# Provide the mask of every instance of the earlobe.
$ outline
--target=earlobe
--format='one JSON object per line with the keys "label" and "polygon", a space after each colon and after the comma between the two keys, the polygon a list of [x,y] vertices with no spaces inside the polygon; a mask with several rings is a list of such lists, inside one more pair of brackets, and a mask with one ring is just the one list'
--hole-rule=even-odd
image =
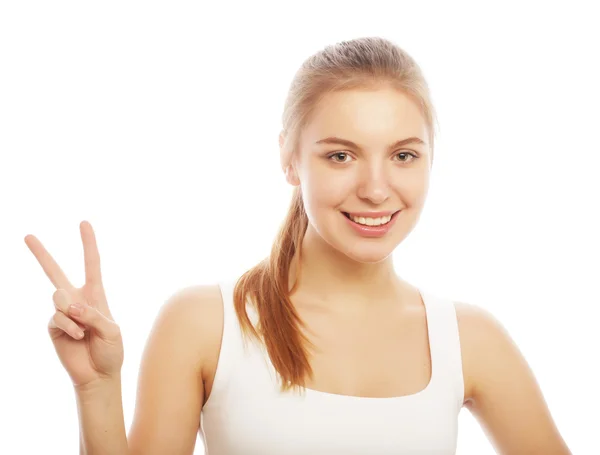
{"label": "earlobe", "polygon": [[287,172],[286,167],[289,165],[290,161],[290,154],[288,150],[284,149],[285,139],[285,137],[283,131],[282,131],[279,136],[280,158],[280,162],[281,168],[287,176]]}
{"label": "earlobe", "polygon": [[299,184],[300,183],[295,170],[292,164],[289,164],[285,169],[285,173],[286,179],[289,184],[293,186],[298,186]]}
{"label": "earlobe", "polygon": [[283,130],[280,132],[279,139],[279,145],[280,149],[284,147],[283,146],[285,141],[285,136]]}
{"label": "earlobe", "polygon": [[300,183],[295,169],[293,163],[291,151],[290,152],[289,148],[284,148],[286,136],[284,131],[282,130],[279,136],[280,156],[281,166],[285,174],[286,180],[290,185],[294,186],[298,186]]}

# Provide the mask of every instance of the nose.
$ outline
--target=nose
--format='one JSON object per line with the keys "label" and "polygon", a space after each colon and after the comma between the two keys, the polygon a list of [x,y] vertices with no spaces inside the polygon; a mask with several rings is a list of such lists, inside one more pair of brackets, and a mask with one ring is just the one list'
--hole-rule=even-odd
{"label": "nose", "polygon": [[370,201],[374,204],[381,204],[387,200],[390,196],[391,189],[389,183],[389,177],[384,166],[380,164],[372,163],[370,164],[365,164],[363,169],[360,170],[360,175],[358,191],[358,197]]}

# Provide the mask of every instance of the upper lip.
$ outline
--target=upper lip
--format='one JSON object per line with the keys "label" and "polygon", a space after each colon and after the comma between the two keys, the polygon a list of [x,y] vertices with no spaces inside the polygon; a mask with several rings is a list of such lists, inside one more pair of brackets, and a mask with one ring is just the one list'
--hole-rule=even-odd
{"label": "upper lip", "polygon": [[399,211],[400,210],[395,210],[393,211],[384,211],[362,212],[345,212],[352,216],[356,217],[375,218],[381,217],[390,216]]}

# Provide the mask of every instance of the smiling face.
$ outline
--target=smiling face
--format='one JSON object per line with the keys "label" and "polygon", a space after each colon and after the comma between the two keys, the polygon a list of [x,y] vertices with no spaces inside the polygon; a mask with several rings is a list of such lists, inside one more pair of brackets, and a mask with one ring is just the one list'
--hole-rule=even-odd
{"label": "smiling face", "polygon": [[309,221],[307,238],[316,234],[332,247],[354,260],[365,263],[374,263],[384,260],[412,230],[418,220],[426,198],[429,183],[430,155],[427,125],[416,104],[404,94],[391,88],[372,90],[350,90],[331,93],[322,99],[301,134],[298,153],[294,156],[293,169],[287,173],[288,181],[294,185],[300,185],[304,205]]}

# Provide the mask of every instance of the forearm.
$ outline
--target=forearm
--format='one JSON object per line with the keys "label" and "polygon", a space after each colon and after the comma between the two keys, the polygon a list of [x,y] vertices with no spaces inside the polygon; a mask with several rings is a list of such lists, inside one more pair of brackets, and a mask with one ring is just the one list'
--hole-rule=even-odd
{"label": "forearm", "polygon": [[84,390],[76,389],[76,397],[80,427],[80,455],[128,455],[128,449],[122,402],[121,385],[121,377],[109,382],[100,384],[95,387]]}

